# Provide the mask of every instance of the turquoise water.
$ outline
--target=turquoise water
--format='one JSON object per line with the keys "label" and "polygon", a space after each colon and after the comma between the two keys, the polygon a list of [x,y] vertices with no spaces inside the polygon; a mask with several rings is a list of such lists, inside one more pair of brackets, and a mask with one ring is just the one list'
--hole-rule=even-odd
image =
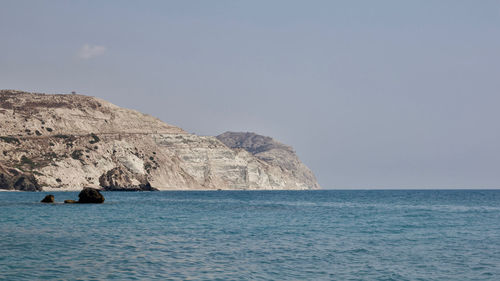
{"label": "turquoise water", "polygon": [[[500,191],[236,191],[192,192],[153,192],[137,193],[105,192],[106,202],[101,205],[56,204],[48,205],[38,203],[47,193],[0,192],[0,280],[12,280],[54,279],[59,280],[166,280],[170,279],[209,280],[432,280],[500,280]],[[56,201],[77,198],[77,193],[55,192]]]}

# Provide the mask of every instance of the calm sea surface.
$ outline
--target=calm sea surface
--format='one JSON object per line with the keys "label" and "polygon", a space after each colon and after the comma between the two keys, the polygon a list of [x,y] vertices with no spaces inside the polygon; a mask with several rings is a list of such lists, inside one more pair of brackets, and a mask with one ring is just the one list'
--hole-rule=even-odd
{"label": "calm sea surface", "polygon": [[[163,192],[137,193],[105,192],[106,202],[100,205],[47,205],[38,203],[47,193],[0,192],[0,280],[54,279],[59,280],[142,280],[146,279],[233,280],[257,279],[266,280],[500,280],[500,191],[263,191]],[[57,201],[77,198],[77,192],[54,192]]]}

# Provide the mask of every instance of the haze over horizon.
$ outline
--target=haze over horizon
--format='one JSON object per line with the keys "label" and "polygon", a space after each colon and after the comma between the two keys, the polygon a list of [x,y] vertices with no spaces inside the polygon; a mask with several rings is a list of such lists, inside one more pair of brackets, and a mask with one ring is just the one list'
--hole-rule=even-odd
{"label": "haze over horizon", "polygon": [[0,88],[49,93],[77,93],[99,97],[120,106],[135,109],[199,135],[217,135],[226,131],[249,131],[269,136],[294,147],[301,160],[314,172],[322,188],[500,188],[500,109],[500,54],[500,1],[245,1],[46,1],[7,1],[0,2]]}

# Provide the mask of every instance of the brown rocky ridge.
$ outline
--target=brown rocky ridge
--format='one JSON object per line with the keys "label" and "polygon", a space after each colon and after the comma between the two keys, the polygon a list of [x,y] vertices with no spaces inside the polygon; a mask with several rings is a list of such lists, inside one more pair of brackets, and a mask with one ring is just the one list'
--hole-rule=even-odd
{"label": "brown rocky ridge", "polygon": [[52,95],[0,89],[0,189],[32,191],[47,190],[82,190],[85,186],[105,190],[133,191],[142,190],[229,189],[320,189],[313,174],[298,158],[292,148],[270,138],[251,133],[240,133],[228,132],[216,137],[191,135],[180,128],[165,123],[154,117],[132,110],[122,108],[100,99],[82,95]]}

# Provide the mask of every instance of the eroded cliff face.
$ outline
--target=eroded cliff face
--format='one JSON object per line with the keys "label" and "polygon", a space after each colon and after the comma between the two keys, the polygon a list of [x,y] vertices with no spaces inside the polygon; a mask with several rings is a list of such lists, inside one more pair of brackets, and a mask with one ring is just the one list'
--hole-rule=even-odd
{"label": "eroded cliff face", "polygon": [[265,162],[274,167],[278,167],[282,173],[287,174],[291,184],[293,182],[298,186],[300,186],[305,189],[319,189],[320,187],[314,175],[310,169],[300,161],[292,147],[281,143],[275,140],[270,137],[264,136],[249,132],[226,132],[216,137],[229,148],[236,149],[243,149],[247,151],[257,158]]}
{"label": "eroded cliff face", "polygon": [[86,186],[110,190],[230,189],[314,189],[319,187],[312,174],[298,159],[291,148],[273,141],[273,145],[280,145],[286,149],[273,148],[257,152],[248,146],[233,145],[229,140],[235,137],[227,133],[217,137],[203,137],[189,134],[177,127],[165,123],[151,116],[117,106],[93,97],[78,95],[46,95],[7,90],[1,90],[0,98],[0,188],[22,190],[80,190]]}

